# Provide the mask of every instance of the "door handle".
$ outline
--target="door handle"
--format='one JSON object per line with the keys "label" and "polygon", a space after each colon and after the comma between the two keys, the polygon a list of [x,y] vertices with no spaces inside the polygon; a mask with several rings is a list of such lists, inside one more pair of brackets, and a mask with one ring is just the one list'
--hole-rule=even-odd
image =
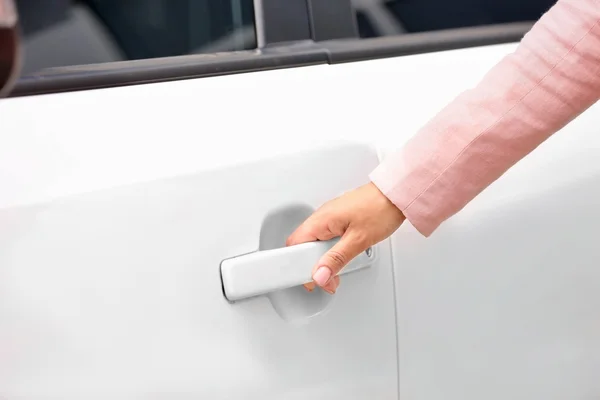
{"label": "door handle", "polygon": [[[310,242],[288,247],[254,252],[223,260],[220,266],[223,289],[225,297],[230,301],[235,301],[301,285],[312,281],[311,274],[314,266],[325,253],[334,246],[339,239],[324,241]],[[376,247],[371,247],[353,259],[338,275],[341,275],[367,268],[373,264],[376,258]]]}

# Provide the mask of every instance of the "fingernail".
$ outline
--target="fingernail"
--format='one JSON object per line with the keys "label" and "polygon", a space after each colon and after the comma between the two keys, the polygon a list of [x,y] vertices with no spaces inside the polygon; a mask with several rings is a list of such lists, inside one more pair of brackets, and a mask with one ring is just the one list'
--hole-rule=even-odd
{"label": "fingernail", "polygon": [[334,290],[324,289],[324,291],[325,291],[331,295],[334,295],[336,291]]}
{"label": "fingernail", "polygon": [[322,287],[326,285],[329,281],[331,277],[332,273],[330,269],[327,267],[322,266],[317,269],[313,276],[313,280],[320,286]]}

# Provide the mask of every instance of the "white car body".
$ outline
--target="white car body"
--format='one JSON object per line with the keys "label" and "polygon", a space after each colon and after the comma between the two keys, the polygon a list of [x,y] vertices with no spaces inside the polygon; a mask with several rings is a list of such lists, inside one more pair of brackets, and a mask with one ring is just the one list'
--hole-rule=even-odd
{"label": "white car body", "polygon": [[[222,260],[255,251],[283,246],[287,234],[310,212],[325,201],[363,183],[380,160],[405,143],[433,115],[460,92],[476,84],[489,68],[516,47],[513,43],[330,65],[326,64],[167,82],[11,98],[0,102],[0,397],[9,400],[83,399],[414,399],[592,399],[600,395],[600,276],[597,226],[600,219],[600,108],[593,107],[523,160],[428,239],[422,238],[409,223],[379,246],[376,265],[344,276],[336,296],[292,288],[233,303],[224,298],[219,267]],[[300,210],[277,226],[268,245],[261,240],[261,228],[272,213],[286,208]],[[372,98],[367,105],[356,98]]]}

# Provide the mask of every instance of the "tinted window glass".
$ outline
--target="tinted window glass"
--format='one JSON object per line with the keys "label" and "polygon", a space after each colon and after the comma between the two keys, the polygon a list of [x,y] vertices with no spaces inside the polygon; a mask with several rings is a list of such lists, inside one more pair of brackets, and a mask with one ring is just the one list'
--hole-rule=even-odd
{"label": "tinted window glass", "polygon": [[369,19],[365,13],[357,10],[356,14],[356,18],[359,31],[360,38],[366,38],[377,37],[378,35],[375,29],[372,25]]}
{"label": "tinted window glass", "polygon": [[60,0],[17,0],[23,29],[25,54],[24,73],[31,73],[50,67],[174,56],[208,52],[245,50],[256,48],[253,0],[82,0],[78,1]]}
{"label": "tinted window glass", "polygon": [[[557,1],[554,0],[407,0],[352,0],[357,11],[357,21],[361,37],[382,36],[422,32],[516,22],[535,21]],[[364,27],[368,23],[370,27]]]}

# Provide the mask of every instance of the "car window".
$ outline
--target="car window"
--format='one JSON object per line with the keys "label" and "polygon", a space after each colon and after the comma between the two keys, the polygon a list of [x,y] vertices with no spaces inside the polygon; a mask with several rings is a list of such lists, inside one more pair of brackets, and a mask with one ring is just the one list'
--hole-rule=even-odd
{"label": "car window", "polygon": [[479,0],[353,0],[353,4],[357,14],[357,20],[360,36],[364,38],[423,32],[517,22],[535,21],[557,1],[555,0],[503,0],[499,1]]}
{"label": "car window", "polygon": [[363,11],[357,10],[356,13],[356,19],[360,37],[363,38],[370,38],[377,37],[378,34],[375,28],[372,24],[368,16]]}
{"label": "car window", "polygon": [[23,43],[25,52],[23,74],[30,74],[46,68],[117,61],[145,59],[203,53],[252,49],[256,47],[253,0],[81,0],[77,1],[61,0],[17,0],[24,39]]}
{"label": "car window", "polygon": [[[329,63],[347,62],[517,41],[530,29],[531,24],[554,4],[557,0],[280,0],[13,0],[17,3],[21,26],[21,41],[24,57],[19,79],[10,96],[18,96],[194,78],[235,73]],[[443,29],[482,27],[447,36]],[[235,52],[269,46],[277,43],[285,46],[273,46],[267,51]],[[440,34],[419,35],[405,41],[407,34],[436,31]],[[202,53],[219,55],[200,57],[175,57]],[[392,40],[360,40],[391,36]],[[315,45],[305,46],[309,40],[320,42]],[[497,24],[526,22],[507,25],[498,29]],[[151,60],[129,63],[118,61]],[[157,58],[165,58],[157,62],[150,61]]]}

